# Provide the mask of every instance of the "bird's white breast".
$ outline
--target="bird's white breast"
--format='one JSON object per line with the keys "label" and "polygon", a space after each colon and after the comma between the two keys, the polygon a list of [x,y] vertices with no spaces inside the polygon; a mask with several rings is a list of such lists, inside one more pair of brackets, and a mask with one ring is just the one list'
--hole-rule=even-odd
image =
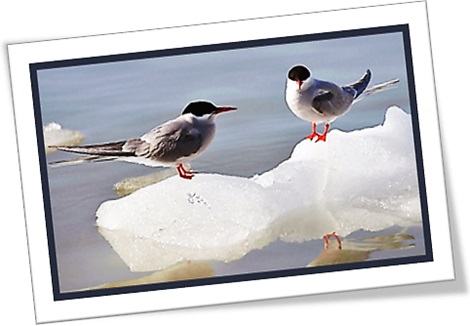
{"label": "bird's white breast", "polygon": [[288,79],[286,86],[286,97],[285,95],[286,102],[290,110],[299,118],[306,121],[311,122],[315,122],[319,123],[329,120],[324,115],[320,114],[312,108],[312,102],[315,95],[315,88],[313,84],[313,80],[308,80],[302,84],[301,91],[298,90],[298,84],[294,81]]}

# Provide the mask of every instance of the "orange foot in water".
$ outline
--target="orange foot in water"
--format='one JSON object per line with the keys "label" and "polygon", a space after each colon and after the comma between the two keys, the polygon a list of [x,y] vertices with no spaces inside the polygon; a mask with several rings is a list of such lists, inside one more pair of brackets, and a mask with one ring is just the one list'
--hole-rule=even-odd
{"label": "orange foot in water", "polygon": [[335,238],[338,244],[338,249],[342,249],[342,245],[339,237],[335,232],[331,232],[333,233],[327,234],[323,237],[324,245],[325,249],[328,249],[329,247],[329,238],[333,237],[334,238]]}

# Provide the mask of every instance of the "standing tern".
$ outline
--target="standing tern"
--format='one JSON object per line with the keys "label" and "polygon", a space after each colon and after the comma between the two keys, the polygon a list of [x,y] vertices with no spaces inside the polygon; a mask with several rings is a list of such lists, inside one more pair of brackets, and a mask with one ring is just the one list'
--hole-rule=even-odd
{"label": "standing tern", "polygon": [[[312,133],[305,138],[312,140],[317,136],[316,142],[321,140],[326,142],[326,136],[331,122],[337,118],[345,114],[350,110],[351,106],[365,96],[378,92],[393,84],[397,83],[399,80],[395,79],[368,89],[367,88],[371,79],[371,71],[368,69],[362,77],[357,81],[351,84],[343,86],[339,86],[331,82],[315,79],[313,78],[309,69],[302,65],[296,65],[289,70],[287,77],[285,99],[288,106],[293,113],[299,118],[312,123]],[[317,124],[325,122],[325,128],[322,134],[317,133]]]}
{"label": "standing tern", "polygon": [[161,124],[139,138],[101,144],[78,146],[50,146],[63,151],[90,155],[85,157],[64,161],[55,162],[51,164],[58,165],[73,164],[85,162],[93,162],[117,160],[141,164],[153,167],[160,166],[175,166],[180,178],[191,179],[196,172],[184,168],[183,164],[187,163],[203,153],[213,141],[215,134],[215,118],[219,113],[236,110],[233,106],[216,106],[212,103],[207,101],[195,101],[189,103],[184,109],[179,117]]}

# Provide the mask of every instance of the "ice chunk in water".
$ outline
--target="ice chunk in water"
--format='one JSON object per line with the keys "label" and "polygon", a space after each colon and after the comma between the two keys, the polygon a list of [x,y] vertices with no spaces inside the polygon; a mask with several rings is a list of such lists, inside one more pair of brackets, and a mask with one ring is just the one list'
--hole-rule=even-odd
{"label": "ice chunk in water", "polygon": [[379,230],[394,225],[407,225],[420,223],[421,219],[418,191],[418,184],[410,116],[400,109],[392,106],[387,112],[385,124],[378,126],[346,133],[334,129],[328,136],[328,141],[315,143],[305,139],[295,147],[290,159],[282,163],[278,167],[255,178],[256,182],[264,186],[284,209],[285,216],[277,220],[280,236],[287,241],[300,241],[314,238],[333,231],[343,236],[361,228],[372,231]]}
{"label": "ice chunk in water", "polygon": [[272,170],[249,179],[238,177],[210,174],[198,174],[190,181],[174,177],[141,189],[123,198],[103,203],[97,211],[97,223],[103,235],[133,271],[146,271],[162,269],[184,260],[214,260],[228,261],[238,259],[250,251],[264,246],[278,238],[287,241],[299,241],[320,238],[326,233],[334,231],[343,236],[360,229],[375,231],[395,225],[407,226],[421,223],[417,176],[410,116],[400,109],[394,107],[388,109],[384,125],[351,132],[335,130],[329,133],[327,142],[316,143],[306,139],[295,146],[291,157]]}
{"label": "ice chunk in water", "polygon": [[184,259],[201,260],[206,259],[229,260],[242,257],[249,250],[260,247],[275,238],[267,230],[280,209],[273,198],[259,185],[245,178],[217,175],[201,174],[190,181],[175,177],[141,189],[124,198],[103,203],[97,213],[100,231],[111,243],[114,248],[128,264],[132,270],[152,270],[169,266]]}
{"label": "ice chunk in water", "polygon": [[57,123],[53,122],[44,126],[43,131],[45,144],[46,154],[51,153],[57,149],[52,149],[47,146],[55,146],[76,145],[83,141],[84,137],[79,131],[75,131],[66,129],[63,129],[61,125]]}

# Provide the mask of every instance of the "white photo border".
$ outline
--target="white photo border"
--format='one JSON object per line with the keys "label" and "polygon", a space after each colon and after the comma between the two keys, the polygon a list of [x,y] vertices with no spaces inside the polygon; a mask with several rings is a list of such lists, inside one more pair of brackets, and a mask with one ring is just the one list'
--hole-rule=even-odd
{"label": "white photo border", "polygon": [[[454,279],[449,226],[435,92],[425,1],[324,12],[192,26],[10,45],[9,49],[10,63],[26,223],[37,322],[46,322],[160,310],[205,305],[341,291]],[[34,71],[38,63],[59,62],[68,63],[85,58],[109,58],[138,53],[153,53],[175,49],[206,49],[215,50],[218,44],[225,47],[233,43],[258,45],[261,40],[297,39],[311,35],[331,35],[359,30],[363,31],[405,25],[409,35],[414,86],[410,85],[410,104],[415,100],[418,107],[413,123],[422,156],[421,169],[426,181],[424,198],[427,210],[423,220],[423,229],[428,229],[432,235],[432,254],[429,238],[425,239],[428,244],[425,258],[385,263],[381,260],[346,269],[339,266],[331,266],[313,271],[282,274],[259,275],[251,278],[230,277],[220,282],[209,281],[185,282],[174,288],[143,287],[140,292],[133,289],[120,289],[109,292],[64,295],[58,292],[54,279],[54,268],[50,253],[51,241],[46,223],[47,207],[43,196],[48,191],[44,187],[38,150],[37,126],[43,127],[34,116],[35,99],[32,95],[34,88]],[[308,26],[300,36],[295,26]]]}

